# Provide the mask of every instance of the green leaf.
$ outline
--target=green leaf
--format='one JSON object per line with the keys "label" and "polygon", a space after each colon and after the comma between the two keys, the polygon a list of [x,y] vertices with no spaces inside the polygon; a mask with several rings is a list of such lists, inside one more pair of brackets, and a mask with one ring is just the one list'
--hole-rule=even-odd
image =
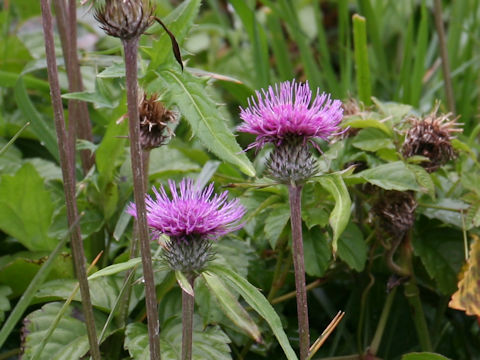
{"label": "green leaf", "polygon": [[94,273],[88,277],[88,280],[91,280],[105,276],[113,275],[118,273],[132,268],[140,264],[141,264],[141,258],[134,258],[124,262],[120,263],[111,265],[104,268]]}
{"label": "green leaf", "polygon": [[[188,1],[185,1],[171,12],[168,16],[162,19],[164,23],[175,36],[176,39],[180,46],[192,27],[193,22],[197,16],[201,4],[201,0],[192,0]],[[173,61],[173,53],[170,39],[164,30],[159,25],[155,25],[155,28],[160,30],[161,35],[159,39],[155,41],[152,49],[144,49],[150,56],[152,60],[149,66],[150,69],[155,69],[166,61],[170,56]]]}
{"label": "green leaf", "polygon": [[[210,326],[204,329],[198,316],[195,314],[194,319],[193,344],[193,354],[192,359],[199,360],[231,360],[230,349],[228,345],[229,339],[218,326]],[[160,333],[160,346],[162,359],[171,360],[181,360],[181,347],[182,327],[181,320],[177,317],[172,317],[165,322]],[[147,326],[142,323],[135,322],[130,324],[126,327],[124,348],[128,350],[132,359],[137,360],[149,360],[150,356]]]}
{"label": "green leaf", "polygon": [[303,239],[305,266],[305,270],[308,275],[319,277],[323,276],[329,265],[332,257],[332,253],[328,242],[325,235],[317,225],[308,231],[304,228]]}
{"label": "green leaf", "polygon": [[326,209],[322,207],[313,207],[309,208],[302,208],[302,218],[309,230],[316,225],[323,227],[327,225],[329,220],[329,215]]}
{"label": "green leaf", "polygon": [[417,182],[421,189],[425,192],[427,192],[432,199],[435,199],[435,186],[432,179],[430,174],[422,167],[418,165],[408,164],[407,163],[407,168],[414,174]]}
{"label": "green leaf", "polygon": [[342,122],[342,126],[345,127],[349,126],[353,128],[375,128],[381,130],[386,134],[392,136],[392,130],[384,123],[376,119],[370,118],[364,119],[358,116],[354,116],[348,117],[347,115]]}
{"label": "green leaf", "polygon": [[356,72],[357,89],[359,98],[363,103],[367,105],[371,104],[371,89],[370,72],[368,60],[367,38],[366,33],[366,19],[356,13],[353,17],[353,27],[354,49]]}
{"label": "green leaf", "polygon": [[66,99],[70,99],[93,103],[97,108],[107,108],[111,109],[116,107],[116,104],[109,99],[103,94],[99,91],[92,92],[85,91],[81,92],[75,92],[63,94],[62,98]]}
{"label": "green leaf", "polygon": [[363,271],[367,258],[367,253],[368,249],[364,239],[362,233],[358,227],[354,223],[349,223],[342,235],[340,237],[338,243],[338,256],[344,261],[353,269],[359,272]]}
{"label": "green leaf", "polygon": [[4,322],[5,316],[5,312],[9,311],[11,309],[10,302],[8,298],[9,295],[11,295],[12,291],[10,287],[4,285],[0,285],[0,324]]}
{"label": "green leaf", "polygon": [[164,95],[168,98],[168,102],[176,104],[182,111],[183,115],[189,123],[193,132],[207,148],[220,158],[234,165],[238,166],[240,170],[249,176],[255,176],[255,171],[251,163],[236,141],[234,136],[227,126],[225,122],[212,99],[205,92],[205,84],[204,80],[195,77],[186,71],[182,73],[169,69],[164,69],[158,72],[158,78],[149,86],[152,91],[164,92],[166,88],[169,91]]}
{"label": "green leaf", "polygon": [[436,283],[439,290],[444,294],[450,295],[456,290],[457,284],[457,275],[464,261],[464,256],[462,240],[462,232],[448,227],[441,227],[427,226],[420,224],[418,228],[422,230],[417,235],[413,237],[413,246],[415,254],[419,256],[429,275]]}
{"label": "green leaf", "polygon": [[265,220],[265,225],[264,229],[266,237],[268,240],[272,249],[275,249],[278,240],[283,230],[287,224],[290,218],[290,210],[288,206],[284,205],[272,209]]}
{"label": "green leaf", "polygon": [[[74,360],[79,359],[87,353],[89,349],[89,344],[85,325],[80,304],[70,306],[66,313],[61,319],[57,327],[54,331],[39,358],[41,360]],[[63,304],[59,303],[50,303],[45,305],[39,310],[35,311],[27,316],[25,322],[25,330],[26,336],[24,344],[25,353],[22,358],[26,360],[30,359],[40,344],[50,325],[60,310]],[[94,315],[97,332],[100,333],[106,320],[106,315],[94,310]],[[111,325],[107,331],[107,335],[111,334],[115,329]]]}
{"label": "green leaf", "polygon": [[260,332],[257,326],[245,309],[240,304],[231,292],[223,283],[218,276],[207,271],[202,272],[202,276],[205,280],[207,285],[215,296],[225,315],[233,321],[235,325],[242,329],[247,334],[253,338],[257,342],[261,342],[261,337]]}
{"label": "green leaf", "polygon": [[415,174],[401,161],[397,161],[391,163],[383,164],[363,171],[350,177],[351,178],[362,178],[367,181],[384,189],[401,191],[412,190],[416,191],[420,190],[416,180]]}
{"label": "green leaf", "polygon": [[150,151],[149,175],[150,179],[158,177],[167,176],[172,172],[178,172],[183,173],[192,172],[196,172],[200,170],[200,166],[196,163],[192,161],[179,150],[165,146],[161,147]]}
{"label": "green leaf", "polygon": [[449,359],[439,354],[434,353],[424,352],[420,353],[416,352],[415,353],[411,353],[403,355],[401,359],[402,360],[449,360]]}
{"label": "green leaf", "polygon": [[235,272],[223,267],[216,265],[209,265],[208,270],[218,275],[226,281],[236,290],[237,290],[249,305],[266,320],[273,332],[284,352],[288,360],[297,360],[297,357],[290,344],[282,326],[281,320],[273,308],[268,301],[260,291],[246,280],[240,276]]}
{"label": "green leaf", "polygon": [[384,148],[389,149],[394,149],[395,147],[393,143],[392,138],[383,131],[375,128],[367,128],[361,130],[355,137],[352,143],[352,145],[362,150],[374,152]]}
{"label": "green leaf", "polygon": [[57,162],[59,162],[59,157],[57,141],[53,125],[53,123],[49,126],[46,122],[40,115],[35,108],[29,97],[23,81],[23,77],[19,77],[15,87],[15,99],[20,110],[24,118],[31,122],[31,126],[30,127],[40,141],[47,149]]}
{"label": "green leaf", "polygon": [[189,294],[189,295],[194,296],[194,291],[191,284],[190,283],[186,277],[182,272],[177,270],[176,272],[175,270],[175,275],[177,282],[183,291]]}
{"label": "green leaf", "polygon": [[349,221],[351,210],[351,200],[346,186],[341,176],[337,174],[333,174],[315,178],[325,189],[327,189],[334,198],[335,202],[335,206],[330,215],[329,220],[331,226],[333,230],[333,239],[332,244],[333,252],[336,253],[338,245],[338,239],[346,227]]}
{"label": "green leaf", "polygon": [[0,229],[15,238],[31,251],[40,251],[42,250],[51,251],[59,241],[48,236],[48,230],[52,220],[54,206],[49,193],[45,188],[43,180],[38,174],[35,169],[31,164],[26,163],[22,167],[14,176],[5,175],[0,178]]}

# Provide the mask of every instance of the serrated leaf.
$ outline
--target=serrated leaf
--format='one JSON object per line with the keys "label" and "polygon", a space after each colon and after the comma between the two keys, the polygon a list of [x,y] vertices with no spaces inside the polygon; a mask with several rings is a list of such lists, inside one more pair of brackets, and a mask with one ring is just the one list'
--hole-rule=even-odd
{"label": "serrated leaf", "polygon": [[265,221],[264,231],[272,249],[275,249],[278,240],[283,230],[287,224],[290,218],[290,210],[288,206],[285,205],[274,208],[269,213]]}
{"label": "serrated leaf", "polygon": [[52,220],[54,206],[49,193],[44,186],[44,182],[35,169],[31,164],[25,163],[14,176],[5,175],[0,178],[0,229],[15,238],[27,248],[32,251],[50,251],[54,249],[58,241],[48,235],[48,230]]}
{"label": "serrated leaf", "polygon": [[283,350],[288,360],[298,360],[292,348],[284,331],[281,321],[279,317],[264,295],[259,292],[259,290],[235,272],[223,267],[216,265],[209,265],[208,270],[218,275],[226,281],[236,290],[240,293],[240,294],[251,307],[264,318],[269,325]]}
{"label": "serrated leaf", "polygon": [[239,167],[240,170],[249,176],[255,176],[255,169],[236,141],[234,135],[228,128],[216,105],[213,101],[207,94],[204,89],[206,85],[204,80],[195,77],[186,71],[182,73],[171,69],[163,69],[158,72],[158,78],[150,85],[149,89],[160,93],[164,93],[166,88],[168,90],[164,95],[170,104],[176,104],[185,118],[188,122],[195,136],[212,152],[221,159]]}
{"label": "serrated leaf", "polygon": [[[231,360],[230,349],[228,345],[230,340],[223,332],[219,326],[210,326],[204,329],[198,316],[194,315],[193,343],[193,352],[192,359],[199,360]],[[171,360],[181,360],[181,347],[182,327],[181,320],[177,317],[172,317],[164,323],[160,335],[160,347],[162,359]],[[150,355],[147,328],[145,324],[136,322],[128,325],[126,329],[125,338],[125,349],[129,351],[131,358],[135,360],[150,360]]]}
{"label": "serrated leaf", "polygon": [[362,150],[374,152],[383,149],[394,149],[395,147],[393,143],[392,138],[383,131],[375,128],[367,128],[361,130],[355,137],[353,140],[352,145]]}
{"label": "serrated leaf", "polygon": [[349,223],[345,230],[340,237],[338,243],[338,256],[344,261],[353,269],[359,272],[363,270],[367,259],[367,252],[368,250],[362,233],[358,227],[354,223]]}
{"label": "serrated leaf", "polygon": [[[191,28],[194,20],[197,16],[201,4],[201,0],[192,0],[184,2],[176,8],[166,17],[162,21],[166,24],[169,29],[175,36],[177,42],[181,45]],[[154,42],[153,48],[144,50],[150,55],[152,61],[149,66],[150,69],[155,69],[167,60],[168,56],[173,56],[172,48],[170,39],[162,27],[160,31],[161,33],[160,38]]]}
{"label": "serrated leaf", "polygon": [[319,277],[323,276],[328,267],[332,257],[332,253],[326,237],[322,232],[319,227],[315,226],[307,232],[304,228],[303,239],[305,266],[305,270],[308,275]]}
{"label": "serrated leaf", "polygon": [[[89,349],[89,343],[80,303],[70,306],[66,313],[61,319],[57,327],[54,331],[39,358],[41,360],[74,360],[79,359],[87,353]],[[35,352],[38,345],[39,346],[51,323],[55,318],[63,304],[59,303],[50,303],[45,305],[40,309],[26,316],[25,325],[26,336],[24,345],[25,352],[21,359],[29,360]],[[99,334],[108,316],[94,310],[95,325]],[[113,326],[110,326],[107,331],[107,336],[115,330]]]}
{"label": "serrated leaf", "polygon": [[261,337],[260,332],[257,326],[245,309],[240,304],[237,300],[235,295],[233,295],[229,289],[225,286],[218,276],[207,271],[202,272],[202,276],[205,280],[207,285],[215,296],[225,315],[247,334],[253,338],[257,342],[261,342]]}
{"label": "serrated leaf", "polygon": [[467,261],[467,265],[466,269],[458,283],[458,290],[453,294],[449,303],[449,307],[463,311],[468,315],[480,316],[480,289],[479,285],[480,281],[480,239],[477,235],[472,235],[473,239],[470,249],[469,257]]}
{"label": "serrated leaf", "polygon": [[412,190],[416,191],[420,190],[415,177],[414,173],[412,173],[402,161],[398,161],[390,163],[384,164],[363,171],[350,177],[350,178],[354,178],[358,177],[363,179],[386,190],[394,190],[401,191]]}
{"label": "serrated leaf", "polygon": [[477,201],[477,202],[471,205],[468,210],[465,219],[466,226],[467,230],[468,230],[474,227],[479,227],[480,225],[480,201]]}
{"label": "serrated leaf", "polygon": [[334,198],[336,204],[330,215],[329,220],[331,226],[333,230],[333,237],[332,244],[333,252],[336,253],[338,245],[338,239],[348,224],[350,217],[351,200],[346,186],[341,176],[337,174],[333,174],[315,178]]}

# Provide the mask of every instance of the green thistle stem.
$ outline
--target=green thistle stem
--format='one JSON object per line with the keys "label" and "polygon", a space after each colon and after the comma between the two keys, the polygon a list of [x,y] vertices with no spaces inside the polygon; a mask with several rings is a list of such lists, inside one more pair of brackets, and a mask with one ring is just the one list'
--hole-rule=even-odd
{"label": "green thistle stem", "polygon": [[305,279],[305,270],[302,231],[301,208],[301,198],[302,186],[290,184],[289,187],[289,195],[291,215],[292,240],[293,246],[293,258],[295,274],[295,280],[297,296],[297,311],[299,331],[300,360],[305,360],[308,356],[310,342],[309,329],[308,314],[307,295]]}
{"label": "green thistle stem", "polygon": [[138,37],[134,37],[123,41],[125,56],[127,98],[128,109],[129,127],[130,149],[133,179],[134,197],[137,214],[138,234],[140,245],[144,278],[145,282],[145,296],[148,326],[150,353],[150,360],[156,360],[160,359],[159,325],[155,287],[146,215],[145,194],[144,169],[139,135],[140,129],[138,121],[139,117],[138,104],[137,71]]}
{"label": "green thistle stem", "polygon": [[[194,297],[183,290],[182,291],[182,360],[192,360],[193,338],[193,325],[194,303]],[[189,274],[188,279],[193,290],[194,286],[195,277]]]}

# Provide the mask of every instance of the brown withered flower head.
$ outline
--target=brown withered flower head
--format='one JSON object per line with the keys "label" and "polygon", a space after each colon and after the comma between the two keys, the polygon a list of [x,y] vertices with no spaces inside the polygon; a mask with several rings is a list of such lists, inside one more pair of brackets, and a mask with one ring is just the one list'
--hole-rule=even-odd
{"label": "brown withered flower head", "polygon": [[143,150],[149,150],[163,145],[174,135],[168,124],[174,123],[178,120],[179,114],[175,111],[166,109],[162,102],[158,101],[158,97],[155,93],[148,98],[145,93],[139,107],[140,135],[140,142]]}
{"label": "brown withered flower head", "polygon": [[94,15],[95,19],[100,22],[102,28],[107,34],[124,40],[128,40],[142,35],[149,26],[151,26],[155,19],[154,14],[154,8],[149,0],[105,0],[105,4],[96,9]]}
{"label": "brown withered flower head", "polygon": [[408,230],[413,226],[415,219],[415,210],[417,206],[417,203],[414,197],[414,193],[410,191],[400,192],[402,191],[389,191],[384,191],[381,196],[372,208],[372,213],[378,217],[380,229],[394,238],[402,238]]}
{"label": "brown withered flower head", "polygon": [[456,122],[457,118],[453,118],[452,113],[437,115],[439,104],[437,104],[431,113],[422,119],[415,117],[410,118],[411,128],[407,131],[402,149],[403,156],[407,158],[417,155],[426,157],[430,160],[425,161],[420,164],[427,172],[432,173],[442,166],[448,161],[456,157],[456,155],[451,143],[453,137],[453,133],[463,131],[455,126],[461,125]]}

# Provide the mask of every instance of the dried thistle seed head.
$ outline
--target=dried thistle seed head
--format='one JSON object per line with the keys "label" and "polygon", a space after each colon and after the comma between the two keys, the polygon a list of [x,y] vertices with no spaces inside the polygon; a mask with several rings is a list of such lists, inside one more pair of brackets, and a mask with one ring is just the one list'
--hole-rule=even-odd
{"label": "dried thistle seed head", "polygon": [[175,111],[169,110],[165,108],[162,102],[158,101],[158,96],[154,94],[149,97],[145,94],[139,106],[140,136],[140,141],[141,145],[144,150],[150,150],[165,144],[174,134],[168,126],[169,124],[174,123],[178,120],[179,114]]}
{"label": "dried thistle seed head", "polygon": [[154,8],[149,0],[106,0],[104,5],[96,9],[94,15],[95,19],[101,23],[101,27],[107,34],[124,40],[128,40],[142,35],[147,28],[154,22]]}
{"label": "dried thistle seed head", "polygon": [[414,193],[409,191],[404,192],[396,191],[385,191],[374,205],[372,211],[379,219],[380,228],[385,232],[395,238],[400,238],[413,226],[415,219],[415,210],[417,206],[417,203],[414,197]]}
{"label": "dried thistle seed head", "polygon": [[453,133],[463,131],[457,127],[459,125],[451,113],[437,115],[439,105],[437,104],[432,112],[423,119],[415,117],[410,118],[411,128],[407,131],[404,143],[402,149],[403,156],[408,158],[417,155],[427,157],[430,161],[425,161],[420,164],[423,167],[430,173],[434,172],[448,161],[455,157],[455,152],[452,146],[451,141],[453,137]]}
{"label": "dried thistle seed head", "polygon": [[300,138],[290,138],[279,145],[272,151],[266,165],[266,175],[271,178],[283,184],[301,184],[313,176],[318,170],[318,164],[315,158],[312,154],[307,144],[303,144],[303,140]]}
{"label": "dried thistle seed head", "polygon": [[179,270],[185,273],[191,273],[203,270],[207,263],[215,257],[211,247],[211,241],[207,239],[199,237],[190,237],[188,238],[171,238],[164,247],[164,250],[162,254],[163,259],[167,262],[170,268],[175,271]]}

